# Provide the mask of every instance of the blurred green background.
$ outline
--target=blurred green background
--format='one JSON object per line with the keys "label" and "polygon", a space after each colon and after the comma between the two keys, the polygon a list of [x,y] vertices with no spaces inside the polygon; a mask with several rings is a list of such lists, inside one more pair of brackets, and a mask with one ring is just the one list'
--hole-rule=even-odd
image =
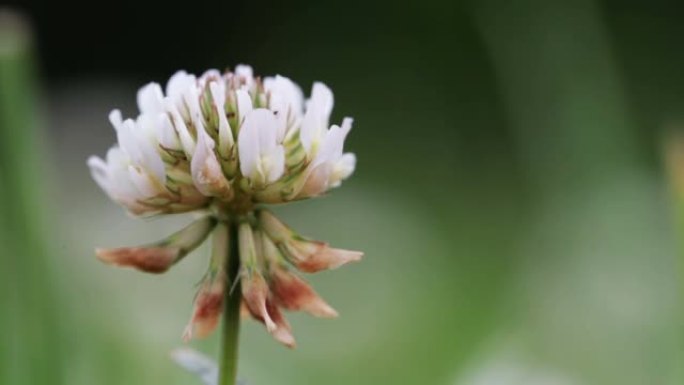
{"label": "blurred green background", "polygon": [[[106,198],[90,177],[84,161],[91,154],[103,154],[116,138],[106,116],[113,107],[133,115],[136,89],[151,80],[163,83],[177,68],[196,72],[248,62],[260,74],[285,74],[308,90],[314,79],[326,82],[335,92],[334,121],[352,115],[356,120],[346,147],[359,157],[356,175],[326,198],[289,205],[276,210],[301,233],[366,253],[364,262],[309,278],[317,289],[342,315],[337,321],[323,321],[296,314],[290,316],[299,347],[291,352],[273,342],[260,324],[246,322],[242,333],[240,373],[251,384],[407,384],[474,385],[684,384],[681,256],[677,234],[677,194],[670,190],[663,160],[665,134],[681,125],[684,108],[684,7],[672,1],[561,0],[376,2],[368,1],[182,1],[73,4],[46,0],[10,1],[0,14],[0,385],[71,384],[198,384],[196,379],[171,363],[167,352],[181,345],[180,334],[190,315],[194,287],[207,265],[207,250],[201,249],[163,277],[106,267],[94,259],[93,248],[146,243],[176,230],[190,218],[132,219]],[[192,346],[214,356],[215,337]]]}

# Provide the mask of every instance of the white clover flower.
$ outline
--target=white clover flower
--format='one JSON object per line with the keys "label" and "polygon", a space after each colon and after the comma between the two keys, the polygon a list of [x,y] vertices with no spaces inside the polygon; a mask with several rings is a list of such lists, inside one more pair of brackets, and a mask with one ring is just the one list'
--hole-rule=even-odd
{"label": "white clover flower", "polygon": [[222,74],[216,70],[210,70],[198,78],[181,70],[171,77],[164,92],[159,84],[151,83],[140,89],[136,98],[140,114],[136,119],[123,120],[119,111],[114,109],[109,118],[117,133],[118,147],[114,147],[105,160],[93,156],[88,162],[95,180],[112,199],[123,205],[133,214],[144,215],[190,211],[210,206],[217,201],[224,205],[238,204],[248,206],[261,203],[279,203],[320,195],[337,186],[352,173],[355,167],[354,154],[343,154],[344,141],[351,127],[352,118],[345,118],[340,126],[328,126],[333,104],[333,94],[323,83],[314,83],[310,99],[305,102],[300,87],[284,76],[254,78],[250,67],[241,65],[233,72]]}
{"label": "white clover flower", "polygon": [[244,309],[256,319],[264,323],[275,339],[290,347],[296,345],[290,327],[281,310],[304,311],[318,317],[335,317],[338,313],[315,293],[307,283],[292,272],[292,268],[309,273],[335,268],[361,258],[362,253],[329,247],[327,243],[308,239],[297,234],[262,206],[318,196],[339,185],[354,172],[356,160],[354,154],[344,153],[343,146],[354,120],[344,117],[340,126],[329,123],[334,101],[332,91],[322,83],[314,83],[310,99],[305,100],[301,88],[285,76],[255,78],[250,66],[238,65],[233,72],[207,71],[199,77],[180,70],[170,78],[164,90],[158,83],[146,84],[137,93],[138,117],[124,120],[118,110],[111,111],[110,121],[116,131],[118,144],[109,150],[105,159],[93,156],[87,162],[95,181],[111,198],[135,215],[151,215],[204,210],[204,217],[166,239],[146,246],[96,250],[103,262],[154,273],[164,272],[195,248],[211,233],[213,240],[211,264],[199,287],[191,320],[184,334],[185,339],[207,336],[216,326],[228,299],[232,304],[232,289],[236,288]]}

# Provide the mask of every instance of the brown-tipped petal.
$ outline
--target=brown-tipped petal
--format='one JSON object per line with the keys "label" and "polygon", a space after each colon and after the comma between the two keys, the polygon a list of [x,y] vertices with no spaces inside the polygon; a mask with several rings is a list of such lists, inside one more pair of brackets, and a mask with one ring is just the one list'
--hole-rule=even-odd
{"label": "brown-tipped petal", "polygon": [[[362,252],[340,249],[332,248],[325,244],[320,245],[314,252],[309,254],[300,254],[299,256],[295,256],[295,260],[293,262],[299,270],[309,273],[317,272],[323,270],[337,268],[349,262],[359,261],[364,256]],[[310,248],[308,247],[300,250],[310,250]]]}
{"label": "brown-tipped petal", "polygon": [[255,318],[263,321],[270,333],[271,332],[276,329],[277,325],[273,320],[267,309],[267,300],[269,292],[268,286],[262,275],[257,273],[252,273],[247,277],[243,277],[241,281],[242,283],[242,293],[244,301],[249,311],[252,315]]}
{"label": "brown-tipped petal", "polygon": [[292,336],[291,328],[289,324],[278,307],[271,301],[267,301],[267,307],[268,311],[276,325],[276,326],[273,330],[269,330],[270,333],[277,341],[290,348],[296,348],[296,342],[293,335]]}
{"label": "brown-tipped petal", "polygon": [[261,210],[259,216],[260,225],[272,241],[278,246],[290,263],[294,264],[299,270],[306,272],[315,272],[327,269],[333,269],[349,262],[360,260],[363,255],[363,252],[352,251],[341,249],[335,249],[328,246],[327,243],[308,239],[297,234],[267,210]]}
{"label": "brown-tipped petal", "polygon": [[284,269],[276,269],[271,276],[271,286],[273,295],[278,304],[287,310],[294,311],[305,311],[317,317],[326,318],[335,318],[339,314],[329,305],[302,279]]}
{"label": "brown-tipped petal", "polygon": [[183,335],[183,340],[187,342],[193,338],[204,338],[211,334],[217,326],[222,312],[224,293],[224,283],[222,279],[218,279],[211,283],[206,283],[202,285],[195,299],[193,314],[190,322],[186,328]]}
{"label": "brown-tipped petal", "polygon": [[131,267],[149,273],[162,273],[168,270],[174,264],[181,254],[181,249],[177,247],[156,247],[129,247],[110,249],[96,249],[96,254],[98,258],[105,263],[123,267]]}

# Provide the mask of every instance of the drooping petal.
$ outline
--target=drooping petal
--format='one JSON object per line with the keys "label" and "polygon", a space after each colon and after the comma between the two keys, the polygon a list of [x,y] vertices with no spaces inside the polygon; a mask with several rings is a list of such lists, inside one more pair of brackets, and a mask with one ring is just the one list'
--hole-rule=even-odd
{"label": "drooping petal", "polygon": [[183,340],[187,342],[194,338],[204,338],[210,335],[217,327],[221,316],[225,292],[225,275],[222,271],[219,275],[205,278],[195,298],[192,317],[183,334]]}
{"label": "drooping petal", "polygon": [[243,299],[250,313],[256,318],[264,322],[269,332],[276,330],[277,326],[269,313],[267,305],[267,301],[269,294],[269,289],[265,280],[261,274],[256,272],[251,272],[243,275],[241,281]]}
{"label": "drooping petal", "polygon": [[266,210],[261,210],[259,214],[259,224],[270,238],[276,244],[287,259],[300,270],[304,272],[315,272],[327,269],[333,269],[341,266],[347,263],[360,260],[364,256],[362,252],[331,248],[327,243],[306,239],[293,231],[272,214]]}
{"label": "drooping petal", "polygon": [[154,273],[162,273],[168,270],[175,262],[179,257],[181,250],[177,247],[142,246],[144,247],[127,247],[111,249],[104,249],[100,248],[96,249],[96,255],[102,262],[121,267],[132,267],[143,272]]}
{"label": "drooping petal", "polygon": [[267,306],[268,312],[276,326],[270,332],[273,338],[287,347],[292,349],[296,347],[296,342],[291,329],[290,325],[280,310],[272,301],[268,301]]}
{"label": "drooping petal", "polygon": [[192,317],[183,334],[183,338],[186,342],[195,337],[203,338],[207,336],[215,329],[219,322],[226,295],[229,277],[226,272],[226,266],[229,246],[229,242],[234,242],[235,240],[230,239],[228,227],[223,223],[218,223],[213,233],[211,259],[208,270],[202,281],[194,302]]}
{"label": "drooping petal", "polygon": [[317,317],[328,318],[335,318],[339,314],[329,305],[301,278],[283,268],[277,268],[270,275],[272,291],[277,304],[285,309],[293,311],[305,311]]}
{"label": "drooping petal", "polygon": [[117,248],[113,249],[97,249],[96,254],[99,259],[108,264],[123,267],[131,267],[145,272],[156,273],[164,272],[201,244],[216,224],[216,220],[210,217],[205,217],[194,222],[179,231],[160,241],[146,246]]}

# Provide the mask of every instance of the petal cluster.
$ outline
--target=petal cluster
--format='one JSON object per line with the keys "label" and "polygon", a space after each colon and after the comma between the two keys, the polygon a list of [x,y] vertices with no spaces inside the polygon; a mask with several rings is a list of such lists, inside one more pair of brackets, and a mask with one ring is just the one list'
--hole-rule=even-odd
{"label": "petal cluster", "polygon": [[[324,242],[311,240],[296,233],[267,210],[260,210],[252,214],[241,217],[238,229],[238,239],[229,239],[228,225],[209,216],[198,220],[164,240],[147,246],[98,250],[98,255],[104,262],[118,266],[131,267],[145,272],[158,273],[165,271],[198,245],[211,233],[213,246],[209,266],[200,284],[195,298],[191,319],[183,335],[184,340],[208,336],[218,325],[226,297],[241,292],[242,306],[246,313],[256,320],[264,324],[267,330],[276,340],[289,347],[295,347],[295,341],[291,328],[282,311],[303,311],[317,317],[334,318],[338,313],[325,301],[294,270],[307,273],[336,268],[347,263],[360,260],[363,254],[359,252],[332,248]],[[237,276],[231,278],[226,271],[228,251],[230,242],[237,242],[240,258],[240,269]],[[241,290],[234,290],[238,284]]]}
{"label": "petal cluster", "polygon": [[334,94],[322,83],[314,83],[310,97],[306,100],[299,86],[286,77],[280,76],[260,78],[254,76],[250,67],[239,64],[232,72],[208,71],[198,77],[180,70],[170,78],[164,90],[159,84],[151,83],[139,89],[137,97],[139,116],[125,120],[117,109],[111,112],[110,121],[116,131],[118,144],[110,149],[104,159],[94,156],[87,161],[94,179],[108,195],[134,215],[150,215],[198,210],[216,203],[226,207],[264,203],[280,203],[317,196],[337,186],[355,170],[355,155],[343,152],[344,141],[352,125],[352,118],[344,118],[340,126],[330,124]]}

